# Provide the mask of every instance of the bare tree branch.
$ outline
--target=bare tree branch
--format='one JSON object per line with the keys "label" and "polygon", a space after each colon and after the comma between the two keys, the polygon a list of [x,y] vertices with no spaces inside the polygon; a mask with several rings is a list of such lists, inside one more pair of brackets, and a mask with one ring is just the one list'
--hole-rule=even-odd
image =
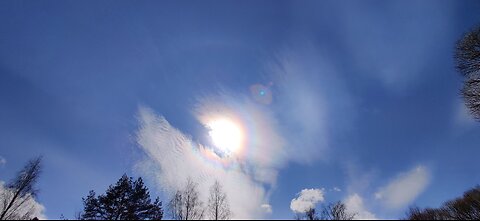
{"label": "bare tree branch", "polygon": [[170,214],[172,219],[177,220],[200,220],[204,218],[205,210],[203,206],[203,202],[199,199],[198,184],[194,182],[189,178],[185,187],[182,191],[177,191],[173,197],[170,201],[168,205],[168,211]]}
{"label": "bare tree branch", "polygon": [[29,217],[33,210],[33,208],[29,208],[28,201],[33,200],[36,195],[38,191],[34,187],[38,179],[41,172],[41,156],[28,162],[26,166],[18,173],[17,177],[8,184],[2,195],[3,199],[0,214],[0,220],[19,219]]}
{"label": "bare tree branch", "polygon": [[480,70],[480,26],[475,28],[466,34],[462,39],[457,42],[456,49],[455,57],[457,65],[456,66],[460,73],[467,77],[471,77],[473,75],[477,74]]}
{"label": "bare tree branch", "polygon": [[221,184],[217,181],[215,181],[214,185],[211,187],[207,210],[208,214],[210,220],[229,220],[231,216],[231,213],[229,205],[226,194],[223,192]]}
{"label": "bare tree branch", "polygon": [[465,103],[473,117],[477,120],[480,120],[480,76],[479,78],[475,78],[469,79],[466,81],[462,90],[462,93]]}

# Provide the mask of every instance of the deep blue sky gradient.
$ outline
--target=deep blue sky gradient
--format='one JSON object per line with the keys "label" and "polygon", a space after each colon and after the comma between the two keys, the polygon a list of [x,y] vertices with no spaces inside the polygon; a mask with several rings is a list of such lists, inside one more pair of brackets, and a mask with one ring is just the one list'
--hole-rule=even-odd
{"label": "deep blue sky gradient", "polygon": [[[173,125],[188,134],[196,135],[201,127],[190,113],[198,95],[213,93],[223,88],[239,93],[248,93],[249,85],[269,81],[264,72],[265,64],[285,48],[305,47],[304,42],[320,52],[336,69],[351,95],[354,109],[344,110],[353,113],[346,124],[340,123],[332,132],[329,159],[307,164],[290,163],[280,174],[277,187],[271,198],[274,211],[271,218],[289,218],[293,215],[289,209],[290,201],[300,189],[321,187],[346,189],[352,181],[347,178],[346,167],[352,164],[375,175],[372,186],[384,185],[399,172],[406,171],[418,164],[426,165],[432,169],[432,182],[414,203],[421,206],[437,206],[480,182],[478,159],[480,152],[480,123],[463,125],[456,122],[456,108],[461,101],[458,94],[463,81],[455,71],[452,57],[455,41],[480,21],[480,1],[180,1],[0,1],[0,153],[8,162],[0,171],[0,180],[8,180],[31,156],[44,155],[45,167],[40,182],[39,201],[46,206],[48,218],[57,218],[62,214],[69,218],[81,209],[81,199],[91,189],[102,191],[125,172],[132,174],[132,168],[139,153],[133,136],[138,125],[135,116],[140,105],[146,105],[165,116]],[[401,216],[403,211],[382,214],[370,205],[379,216]],[[344,193],[327,193],[331,199],[342,199]],[[341,113],[337,113],[334,120],[343,121]],[[337,102],[333,93],[329,99]],[[376,188],[365,190],[373,193]]]}

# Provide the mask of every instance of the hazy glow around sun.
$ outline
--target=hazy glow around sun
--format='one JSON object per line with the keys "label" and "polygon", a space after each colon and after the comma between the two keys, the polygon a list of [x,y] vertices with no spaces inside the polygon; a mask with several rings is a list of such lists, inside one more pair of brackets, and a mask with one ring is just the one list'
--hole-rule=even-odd
{"label": "hazy glow around sun", "polygon": [[209,134],[211,138],[214,145],[221,150],[228,153],[235,153],[241,148],[243,140],[243,133],[239,125],[236,124],[230,120],[226,119],[219,119],[215,120],[208,124],[209,130],[210,128]]}

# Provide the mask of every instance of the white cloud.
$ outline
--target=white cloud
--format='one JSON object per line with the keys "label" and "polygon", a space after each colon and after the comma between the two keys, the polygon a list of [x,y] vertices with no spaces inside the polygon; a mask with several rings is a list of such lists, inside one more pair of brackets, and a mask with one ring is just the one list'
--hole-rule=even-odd
{"label": "white cloud", "polygon": [[271,214],[273,210],[272,211],[272,206],[269,204],[262,204],[261,207],[263,209],[265,213]]}
{"label": "white cloud", "polygon": [[[336,130],[329,127],[344,128],[342,124],[348,121],[352,104],[344,86],[327,62],[310,47],[306,50],[289,51],[280,54],[279,59],[272,63],[266,70],[274,88],[273,100],[272,104],[257,103],[251,98],[236,94],[230,95],[224,91],[215,96],[197,98],[198,103],[192,110],[193,114],[201,124],[207,125],[211,119],[218,117],[228,117],[240,122],[246,132],[247,141],[245,151],[231,156],[224,156],[216,149],[207,143],[201,144],[196,140],[204,141],[206,139],[192,139],[190,134],[186,134],[175,128],[163,117],[146,108],[140,108],[138,116],[140,127],[136,138],[140,148],[146,153],[146,158],[137,163],[137,169],[142,173],[157,180],[164,191],[171,192],[182,186],[188,176],[200,182],[200,190],[205,193],[215,178],[224,182],[225,189],[230,198],[235,218],[260,218],[265,214],[261,205],[268,203],[268,199],[276,184],[278,173],[289,161],[310,162],[317,158],[326,158],[324,153],[328,146],[328,135]],[[336,122],[329,122],[334,117]]]}
{"label": "white cloud", "polygon": [[224,95],[213,96],[200,99],[195,109],[194,114],[203,125],[207,125],[211,120],[226,117],[236,121],[241,125],[247,138],[244,154],[237,154],[238,160],[245,164],[255,180],[259,182],[274,185],[276,181],[278,170],[284,166],[289,157],[286,152],[286,142],[277,130],[278,126],[277,120],[273,118],[273,113],[266,108],[256,104],[246,98],[239,98],[239,96],[228,96],[225,91]]}
{"label": "white cloud", "polygon": [[355,214],[355,219],[358,220],[373,220],[378,218],[372,213],[368,211],[365,207],[363,200],[359,195],[355,193],[347,197],[344,202],[346,206],[347,210],[348,213]]}
{"label": "white cloud", "polygon": [[0,157],[0,167],[4,166],[7,162],[5,158],[1,156]]}
{"label": "white cloud", "polygon": [[[249,150],[249,154],[253,153],[261,155],[245,160],[240,156],[220,157],[211,149],[195,142],[191,138],[169,124],[165,118],[156,115],[151,109],[141,108],[139,112],[140,127],[137,136],[137,141],[140,147],[146,154],[146,158],[138,163],[137,168],[141,173],[154,178],[166,193],[170,193],[183,186],[188,177],[199,183],[199,191],[204,202],[206,202],[208,190],[215,180],[220,180],[229,199],[234,219],[257,219],[265,216],[265,208],[264,204],[268,203],[267,194],[264,184],[274,185],[277,168],[282,164],[280,159],[275,159],[281,156],[281,148],[277,153],[273,150],[268,154],[262,149]],[[280,148],[278,147],[266,147],[267,140],[261,140],[260,138],[256,141],[260,148]],[[273,138],[274,131],[264,133],[272,136],[262,137],[266,139]],[[200,114],[201,122],[206,116]],[[258,117],[258,122],[267,118]],[[199,110],[203,114],[201,106]],[[269,130],[265,127],[260,129]]]}
{"label": "white cloud", "polygon": [[297,198],[292,199],[290,206],[290,208],[293,212],[300,213],[304,212],[309,209],[311,208],[315,208],[317,203],[325,201],[324,200],[324,189],[304,189],[299,193]]}
{"label": "white cloud", "polygon": [[337,192],[341,192],[342,190],[339,188],[338,187],[334,187],[333,190],[333,191]]}
{"label": "white cloud", "polygon": [[430,181],[430,174],[426,167],[422,166],[418,166],[413,169],[405,173],[400,174],[387,185],[375,193],[375,198],[384,202],[387,208],[394,209],[401,209],[407,206],[421,194],[426,188]]}
{"label": "white cloud", "polygon": [[[31,218],[36,217],[42,220],[46,220],[47,218],[44,212],[45,212],[45,207],[41,204],[37,202],[34,198],[30,197],[29,197],[18,199],[17,202],[22,202],[20,201],[27,200],[21,205],[20,205],[15,214],[19,214],[23,215],[29,213]],[[0,208],[4,207],[3,202],[4,204],[3,199],[7,196],[12,195],[13,193],[11,189],[6,188],[4,182],[0,181],[0,195],[2,199],[1,201],[0,199]],[[22,216],[18,217],[13,215],[8,218],[12,219],[22,219]]]}
{"label": "white cloud", "polygon": [[471,127],[476,125],[476,121],[475,120],[469,112],[468,108],[466,107],[464,102],[462,100],[458,100],[460,101],[455,102],[454,115],[454,120],[455,126],[460,127]]}
{"label": "white cloud", "polygon": [[330,142],[328,138],[339,128],[349,128],[352,106],[351,98],[341,76],[328,59],[328,56],[323,55],[316,50],[315,45],[306,43],[291,50],[284,50],[276,56],[276,60],[267,66],[267,71],[275,83],[274,104],[278,111],[277,115],[283,124],[288,126],[281,129],[289,142],[288,155],[294,160],[300,163],[311,162],[319,158],[326,159],[326,153]]}

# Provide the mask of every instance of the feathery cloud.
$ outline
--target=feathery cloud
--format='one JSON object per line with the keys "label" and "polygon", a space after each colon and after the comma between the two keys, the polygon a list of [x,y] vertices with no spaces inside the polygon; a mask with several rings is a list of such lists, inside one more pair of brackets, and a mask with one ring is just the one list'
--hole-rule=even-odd
{"label": "feathery cloud", "polygon": [[[265,214],[263,205],[268,204],[268,198],[276,183],[278,173],[289,161],[308,162],[320,157],[325,157],[324,153],[328,146],[328,132],[333,123],[327,120],[337,113],[342,113],[341,119],[348,119],[349,96],[335,72],[322,58],[313,50],[281,52],[277,60],[267,67],[267,73],[274,82],[273,104],[256,103],[254,99],[237,94],[231,95],[223,91],[214,96],[197,97],[197,104],[191,111],[201,125],[207,126],[209,121],[218,117],[234,118],[242,123],[247,135],[246,148],[242,153],[229,156],[221,156],[214,147],[197,142],[190,134],[186,134],[172,126],[164,117],[147,108],[140,108],[138,115],[139,127],[136,140],[146,157],[137,164],[137,169],[142,173],[157,180],[163,190],[170,193],[182,186],[188,177],[199,182],[200,191],[208,190],[208,186],[216,179],[223,181],[231,202],[235,218],[262,218]],[[344,122],[339,120],[334,122],[336,128]],[[292,125],[287,127],[279,125]]]}
{"label": "feathery cloud", "polygon": [[4,157],[0,156],[0,167],[3,167],[7,162],[7,161]]}
{"label": "feathery cloud", "polygon": [[[256,160],[250,161],[243,161],[234,157],[226,159],[218,156],[209,148],[193,141],[191,138],[169,124],[167,120],[161,116],[156,115],[152,110],[145,108],[141,108],[139,112],[140,129],[137,134],[137,141],[140,147],[146,153],[146,158],[137,164],[137,170],[149,177],[153,177],[164,191],[171,194],[177,189],[182,187],[187,179],[191,178],[199,184],[199,190],[201,199],[205,202],[207,198],[209,187],[217,180],[221,181],[228,198],[233,214],[233,218],[240,219],[257,219],[265,216],[265,208],[261,206],[267,203],[266,194],[266,190],[263,184],[268,184],[270,180],[252,171],[252,167],[265,171],[274,170],[271,164],[269,165],[263,164],[255,165]],[[225,161],[231,161],[225,164]]]}
{"label": "feathery cloud", "polygon": [[418,166],[413,169],[405,173],[400,174],[387,185],[379,189],[379,191],[375,193],[375,198],[384,202],[387,208],[394,209],[399,209],[403,208],[409,204],[419,196],[426,188],[430,181],[430,173],[425,166]]}

